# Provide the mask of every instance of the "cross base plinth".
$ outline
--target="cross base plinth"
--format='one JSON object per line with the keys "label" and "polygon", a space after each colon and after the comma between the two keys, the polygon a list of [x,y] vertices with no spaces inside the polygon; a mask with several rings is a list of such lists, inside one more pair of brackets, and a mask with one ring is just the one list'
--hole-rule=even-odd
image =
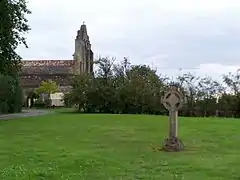
{"label": "cross base plinth", "polygon": [[164,142],[163,150],[169,152],[173,152],[182,151],[184,149],[184,145],[182,141],[179,138],[175,137],[168,137],[170,138],[166,138]]}

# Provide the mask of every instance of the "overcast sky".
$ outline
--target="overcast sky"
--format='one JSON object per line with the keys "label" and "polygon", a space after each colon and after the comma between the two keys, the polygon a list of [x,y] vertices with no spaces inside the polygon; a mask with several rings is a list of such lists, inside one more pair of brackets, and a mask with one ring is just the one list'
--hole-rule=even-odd
{"label": "overcast sky", "polygon": [[[77,31],[85,20],[93,50],[95,55],[108,56],[114,56],[121,61],[125,55],[130,58],[132,64],[147,64],[158,68],[158,71],[171,75],[180,73],[180,68],[183,68],[182,72],[190,71],[217,77],[221,74],[230,71],[236,71],[240,66],[240,0],[146,0],[137,1],[131,0],[68,0],[30,0],[28,6],[32,13],[28,17],[30,25],[32,29],[27,35],[28,49],[21,47],[17,50],[24,59],[72,59],[72,55],[74,51],[74,41]],[[196,68],[197,70],[185,68]]]}

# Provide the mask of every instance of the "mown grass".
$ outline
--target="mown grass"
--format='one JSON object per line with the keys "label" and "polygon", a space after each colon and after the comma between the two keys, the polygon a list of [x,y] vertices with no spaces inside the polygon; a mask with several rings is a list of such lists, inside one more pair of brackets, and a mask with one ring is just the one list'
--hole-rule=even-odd
{"label": "mown grass", "polygon": [[168,153],[161,151],[156,151],[162,144],[165,137],[168,133],[168,118],[159,116],[135,115],[74,114],[57,112],[56,114],[0,122],[0,180],[25,180],[29,179],[34,180],[96,180],[128,180],[132,179],[161,180],[176,180],[180,179],[189,180],[235,180],[240,179],[240,120],[210,118],[180,118],[180,136],[187,148],[182,152],[174,153]]}

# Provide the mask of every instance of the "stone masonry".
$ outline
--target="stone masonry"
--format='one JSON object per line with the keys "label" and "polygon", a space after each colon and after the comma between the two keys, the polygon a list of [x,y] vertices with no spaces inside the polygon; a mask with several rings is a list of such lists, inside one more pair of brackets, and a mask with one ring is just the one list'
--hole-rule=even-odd
{"label": "stone masonry", "polygon": [[81,73],[93,73],[93,51],[91,50],[91,46],[88,34],[87,33],[87,29],[85,24],[83,24],[78,31],[75,41],[75,51],[73,55],[73,60],[23,60],[22,63],[23,65],[21,75],[21,84],[24,89],[33,89],[39,87],[40,83],[45,80],[51,80],[56,81],[58,85],[62,88],[69,86],[69,78],[73,76],[73,75],[77,75]]}

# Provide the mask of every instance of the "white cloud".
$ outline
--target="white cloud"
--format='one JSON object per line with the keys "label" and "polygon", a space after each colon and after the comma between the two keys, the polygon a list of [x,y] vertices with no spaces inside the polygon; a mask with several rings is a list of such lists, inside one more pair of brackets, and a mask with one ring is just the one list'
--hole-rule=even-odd
{"label": "white cloud", "polygon": [[233,73],[237,72],[238,69],[240,69],[240,64],[237,66],[226,65],[218,64],[200,64],[199,69],[198,68],[197,73],[199,73],[199,75],[211,76],[215,79],[221,79],[223,74],[226,74],[230,72],[235,72]]}

